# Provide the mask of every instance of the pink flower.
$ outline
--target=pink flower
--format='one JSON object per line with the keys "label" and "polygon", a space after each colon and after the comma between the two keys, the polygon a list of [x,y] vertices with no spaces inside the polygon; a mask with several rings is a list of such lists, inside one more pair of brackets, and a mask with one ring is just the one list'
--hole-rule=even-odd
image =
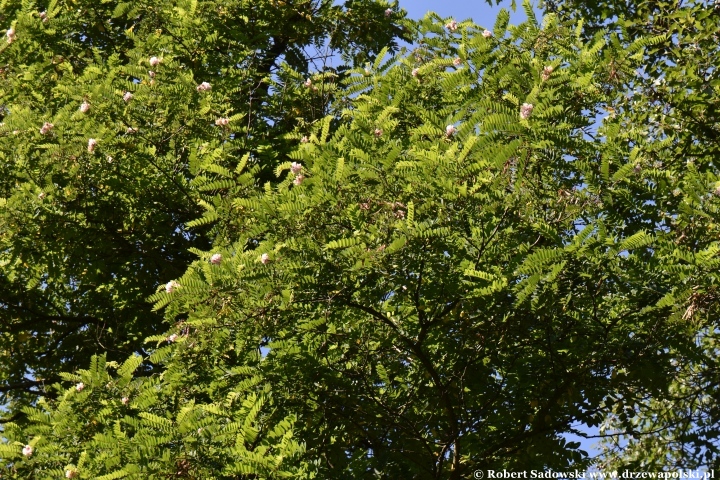
{"label": "pink flower", "polygon": [[294,175],[297,175],[302,169],[302,164],[297,162],[292,162],[290,167],[291,171]]}
{"label": "pink flower", "polygon": [[550,77],[550,76],[554,69],[552,66],[545,66],[542,72],[541,77],[543,81],[547,81]]}
{"label": "pink flower", "polygon": [[493,36],[493,32],[486,29],[482,32],[482,36],[485,38],[489,38]]}
{"label": "pink flower", "polygon": [[212,87],[211,86],[208,82],[203,82],[196,87],[196,88],[198,92],[201,92],[210,91]]}
{"label": "pink flower", "polygon": [[307,136],[303,136],[301,139],[301,143],[308,143],[309,141],[309,140]]}
{"label": "pink flower", "polygon": [[385,17],[389,17],[393,14],[393,10],[390,8],[389,8],[385,10]]}
{"label": "pink flower", "polygon": [[405,217],[405,211],[403,210],[398,210],[394,212],[394,216],[399,219],[404,219]]}
{"label": "pink flower", "polygon": [[28,445],[27,445],[22,449],[22,453],[23,455],[28,457],[32,455],[34,450],[32,446]]}
{"label": "pink flower", "polygon": [[78,474],[77,470],[75,469],[67,469],[65,473],[65,477],[68,479],[76,478]]}
{"label": "pink flower", "polygon": [[47,15],[46,11],[43,11],[38,14],[43,23],[46,23],[49,19],[47,16]]}
{"label": "pink flower", "polygon": [[46,135],[48,133],[53,129],[54,125],[50,123],[46,122],[45,122],[42,127],[41,126],[40,132],[42,135]]}
{"label": "pink flower", "polygon": [[126,130],[126,134],[132,134],[137,133],[138,130],[137,129],[132,127],[128,127]]}
{"label": "pink flower", "polygon": [[453,65],[458,66],[462,64],[463,63],[461,58],[460,57],[456,57],[453,61]]}
{"label": "pink flower", "polygon": [[148,71],[148,74],[150,78],[155,78],[156,73],[153,71]]}
{"label": "pink flower", "polygon": [[38,198],[39,200],[43,200],[46,196],[45,192],[40,192],[40,194],[38,194]]}
{"label": "pink flower", "polygon": [[310,78],[307,78],[305,82],[304,81],[304,86],[308,88],[310,88],[312,86],[312,82]]}
{"label": "pink flower", "polygon": [[16,33],[14,29],[15,28],[10,27],[12,28],[8,29],[6,33],[7,41],[8,44],[12,43],[16,38]]}
{"label": "pink flower", "polygon": [[129,402],[129,398],[127,397],[122,397],[121,402],[123,405],[127,405]]}
{"label": "pink flower", "polygon": [[210,263],[214,265],[219,265],[222,261],[222,255],[218,253],[217,253],[211,256]]}
{"label": "pink flower", "polygon": [[453,125],[447,125],[446,128],[446,136],[450,137],[450,136],[454,135],[457,131],[457,128]]}
{"label": "pink flower", "polygon": [[175,334],[171,334],[171,335],[167,337],[167,341],[171,343],[177,342],[176,341],[179,335]]}
{"label": "pink flower", "polygon": [[305,178],[304,175],[297,175],[293,181],[293,183],[296,187],[297,186],[301,185]]}
{"label": "pink flower", "polygon": [[268,254],[267,253],[263,253],[260,260],[262,264],[267,264],[270,262],[270,258]]}
{"label": "pink flower", "polygon": [[124,96],[123,94],[123,99],[126,103],[130,101],[133,97],[133,95],[132,93],[128,91],[129,92],[125,92]]}
{"label": "pink flower", "polygon": [[381,137],[383,135],[383,131],[379,128],[374,130],[374,136],[377,138]]}
{"label": "pink flower", "polygon": [[88,112],[90,108],[90,104],[86,101],[83,101],[83,102],[79,108],[79,109],[82,113],[86,113]]}
{"label": "pink flower", "polygon": [[417,77],[419,73],[419,69],[418,68],[414,68],[411,73],[411,74],[413,77]]}
{"label": "pink flower", "polygon": [[229,119],[227,118],[218,118],[217,120],[216,118],[215,124],[218,126],[224,126],[228,125],[229,121]]}
{"label": "pink flower", "polygon": [[153,67],[155,67],[160,64],[161,60],[158,57],[154,56],[149,59],[149,64]]}
{"label": "pink flower", "polygon": [[85,387],[84,383],[81,382],[77,384],[76,385],[75,387],[77,392],[81,392]]}
{"label": "pink flower", "polygon": [[168,282],[165,287],[166,292],[168,293],[172,293],[180,286],[175,280]]}
{"label": "pink flower", "polygon": [[95,149],[97,144],[97,140],[93,138],[90,138],[88,141],[88,151],[89,153],[93,153]]}
{"label": "pink flower", "polygon": [[458,23],[454,20],[452,20],[444,26],[452,32],[456,31],[458,27]]}
{"label": "pink flower", "polygon": [[531,115],[534,107],[533,104],[525,103],[524,102],[520,109],[520,118],[524,120],[528,119]]}

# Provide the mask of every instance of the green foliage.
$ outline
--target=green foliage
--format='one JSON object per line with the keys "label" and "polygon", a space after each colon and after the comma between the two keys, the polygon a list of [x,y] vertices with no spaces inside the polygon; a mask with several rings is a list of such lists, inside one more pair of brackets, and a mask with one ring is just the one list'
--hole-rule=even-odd
{"label": "green foliage", "polygon": [[[28,128],[39,103],[14,86],[18,100],[6,116],[3,156],[12,157],[3,205],[16,207],[3,217],[3,228],[44,209],[60,187],[45,179],[46,197],[37,202],[37,180],[17,165],[36,163],[72,186],[91,172],[102,179],[109,174],[100,154],[127,159],[146,181],[123,201],[175,192],[166,207],[188,206],[165,227],[180,237],[176,250],[157,247],[172,260],[182,253],[177,270],[154,270],[143,293],[154,305],[128,308],[135,322],[126,327],[140,334],[143,315],[163,315],[167,323],[142,330],[146,345],[120,366],[120,355],[93,356],[89,370],[76,370],[78,355],[43,398],[18,409],[18,420],[4,425],[0,465],[20,478],[56,477],[73,467],[81,478],[433,478],[468,478],[475,469],[512,470],[585,468],[592,460],[564,435],[583,423],[620,433],[647,431],[682,417],[694,427],[672,427],[672,440],[649,436],[627,445],[627,456],[608,457],[607,466],[710,461],[713,457],[716,409],[700,392],[713,383],[718,279],[718,178],[711,149],[703,151],[695,134],[650,121],[650,115],[669,115],[637,73],[643,62],[673,37],[663,30],[633,39],[620,31],[594,31],[550,13],[539,23],[526,1],[527,23],[509,27],[507,11],[499,14],[492,36],[470,21],[455,25],[432,13],[416,24],[400,23],[418,36],[412,50],[398,55],[368,39],[362,54],[354,50],[364,24],[354,24],[345,40],[328,30],[304,39],[339,41],[355,67],[307,74],[287,46],[284,64],[248,81],[237,57],[254,63],[250,38],[222,45],[248,49],[239,57],[217,53],[223,15],[253,13],[180,3],[163,13],[187,34],[188,47],[160,31],[154,51],[138,40],[166,27],[124,27],[128,47],[112,55],[99,48],[80,75],[59,82],[54,92],[67,103],[53,118],[52,145],[38,148],[37,125]],[[28,238],[3,236],[8,282],[21,282],[46,303],[56,288],[85,292],[61,266],[85,264],[68,253],[67,231],[57,225],[58,244],[39,253],[35,276],[21,274]],[[350,10],[326,4],[315,13],[342,24],[362,12],[386,27],[398,10],[377,2],[352,2]],[[152,86],[139,69],[155,50],[164,52]],[[257,97],[236,88],[254,82],[265,88],[259,110],[247,109]],[[131,20],[142,6],[113,5],[114,15]],[[676,88],[678,105],[690,106],[694,90]],[[121,126],[140,123],[142,136],[117,135]],[[90,225],[87,197],[72,214]],[[77,168],[64,153],[52,163],[45,152],[75,151]],[[65,293],[57,294],[56,309],[74,308]],[[291,2],[260,2],[258,23],[266,10]],[[99,143],[92,153],[84,142],[92,128]],[[75,111],[84,95],[91,96],[89,113]],[[56,204],[56,216],[66,218],[69,204]],[[100,267],[96,274],[129,280]],[[213,84],[209,92],[195,89],[202,80]],[[93,203],[116,196],[96,193]],[[131,264],[139,278],[145,263]],[[295,21],[299,11],[280,9]],[[692,163],[679,157],[693,151]],[[3,340],[18,349],[16,337]]]}
{"label": "green foliage", "polygon": [[[48,4],[13,0],[0,2],[4,28],[13,28],[12,42],[6,35],[1,45],[0,108],[0,299],[0,392],[3,403],[32,404],[58,377],[59,371],[85,367],[91,356],[104,351],[110,360],[119,360],[134,352],[142,353],[142,339],[164,331],[162,313],[153,312],[146,300],[160,284],[183,273],[193,258],[190,248],[210,249],[215,237],[223,235],[224,194],[231,189],[236,195],[272,177],[272,168],[294,142],[284,136],[299,126],[323,117],[335,92],[334,81],[348,66],[318,65],[310,52],[331,43],[329,53],[343,53],[359,64],[384,49],[396,50],[395,38],[402,33],[403,11],[385,17],[386,2],[278,1],[53,1]],[[315,83],[311,89],[301,85],[309,74]],[[361,27],[366,38],[347,36]],[[205,81],[211,85],[210,92],[196,89]]]}

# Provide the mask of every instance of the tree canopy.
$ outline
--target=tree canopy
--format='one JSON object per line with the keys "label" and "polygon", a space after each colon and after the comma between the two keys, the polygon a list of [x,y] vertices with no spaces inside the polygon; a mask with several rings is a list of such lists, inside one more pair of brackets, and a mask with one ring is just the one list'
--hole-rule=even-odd
{"label": "tree canopy", "polygon": [[78,2],[4,2],[0,8],[7,28],[2,75],[3,124],[0,128],[0,316],[2,320],[0,386],[5,404],[0,465],[11,478],[470,478],[475,470],[587,469],[595,460],[563,435],[598,426],[609,436],[601,465],[610,468],[711,467],[717,462],[717,288],[720,178],[715,164],[716,12],[703,3],[622,6],[549,1],[543,19],[525,2],[526,22],[513,27],[504,9],[492,26],[431,15],[411,22],[397,4],[371,0],[226,1]]}

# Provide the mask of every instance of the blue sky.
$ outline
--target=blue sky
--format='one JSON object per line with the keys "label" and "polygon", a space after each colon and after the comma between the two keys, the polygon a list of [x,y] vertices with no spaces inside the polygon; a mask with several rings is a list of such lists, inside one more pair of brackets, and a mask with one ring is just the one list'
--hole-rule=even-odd
{"label": "blue sky", "polygon": [[499,12],[502,6],[511,11],[511,24],[517,24],[523,21],[525,17],[521,7],[522,0],[517,0],[518,7],[516,13],[510,10],[510,1],[504,1],[501,7],[491,7],[483,0],[463,0],[459,1],[437,0],[400,0],[399,5],[407,11],[410,18],[421,18],[426,12],[432,11],[438,14],[442,17],[453,17],[458,21],[471,18],[476,24],[489,29],[493,26],[498,12]]}

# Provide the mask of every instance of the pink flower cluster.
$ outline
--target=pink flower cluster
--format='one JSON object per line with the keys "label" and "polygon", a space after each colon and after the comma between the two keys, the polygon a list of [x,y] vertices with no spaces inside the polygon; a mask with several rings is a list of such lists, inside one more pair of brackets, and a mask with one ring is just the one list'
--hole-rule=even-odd
{"label": "pink flower cluster", "polygon": [[414,68],[411,73],[411,74],[413,77],[417,77],[419,73],[419,69],[418,68]]}
{"label": "pink flower cluster", "polygon": [[158,57],[154,56],[149,59],[149,64],[153,67],[155,67],[160,64],[161,60]]}
{"label": "pink flower cluster", "polygon": [[68,479],[72,479],[77,477],[78,473],[78,471],[77,470],[73,468],[74,469],[67,469],[65,473],[65,477]]}
{"label": "pink flower cluster", "polygon": [[196,87],[196,88],[198,92],[203,92],[210,91],[212,88],[209,82],[203,82]]}
{"label": "pink flower cluster", "polygon": [[15,29],[11,27],[6,31],[7,43],[9,44],[13,43],[16,39],[16,34]]}
{"label": "pink flower cluster", "polygon": [[75,387],[77,392],[81,392],[85,387],[84,383],[81,382],[77,384],[76,385]]}
{"label": "pink flower cluster", "polygon": [[131,92],[127,91],[128,92],[125,92],[123,96],[123,100],[127,103],[128,102],[133,98],[133,94]]}
{"label": "pink flower cluster", "polygon": [[385,17],[389,17],[393,14],[393,10],[390,8],[389,8],[385,10]]}
{"label": "pink flower cluster", "polygon": [[457,21],[453,20],[452,20],[446,24],[445,27],[452,32],[454,32],[457,30],[458,26],[458,25]]}
{"label": "pink flower cluster", "polygon": [[216,118],[215,124],[218,126],[227,126],[229,123],[229,119],[227,118],[218,118],[217,120]]}
{"label": "pink flower cluster", "polygon": [[550,77],[550,76],[554,69],[552,66],[544,66],[543,70],[541,75],[542,81],[547,81]]}
{"label": "pink flower cluster", "polygon": [[483,37],[486,38],[491,38],[493,35],[492,31],[485,29],[482,34]]}
{"label": "pink flower cluster", "polygon": [[460,57],[456,57],[453,61],[453,65],[456,66],[458,66],[462,64],[463,62],[461,58]]}
{"label": "pink flower cluster", "polygon": [[303,136],[301,139],[301,143],[303,143],[304,144],[309,142],[309,138],[307,136]]}
{"label": "pink flower cluster", "polygon": [[528,119],[531,115],[534,107],[533,104],[527,103],[523,103],[523,104],[520,109],[520,118],[524,120]]}
{"label": "pink flower cluster", "polygon": [[92,138],[91,137],[88,141],[88,146],[87,148],[89,153],[93,153],[94,152],[98,142],[97,141],[96,139]]}
{"label": "pink flower cluster", "polygon": [[50,123],[46,122],[45,122],[41,128],[40,130],[40,134],[45,135],[47,134],[53,129],[54,125]]}
{"label": "pink flower cluster", "polygon": [[222,255],[218,253],[217,253],[211,256],[210,263],[214,265],[218,265],[221,264],[222,260]]}
{"label": "pink flower cluster", "polygon": [[447,137],[451,137],[453,135],[457,132],[457,128],[453,125],[447,125],[446,128],[446,135]]}
{"label": "pink flower cluster", "polygon": [[172,334],[166,338],[169,343],[173,343],[177,341],[178,335],[176,334]]}
{"label": "pink flower cluster", "polygon": [[175,280],[168,282],[165,287],[166,292],[170,294],[171,293],[173,293],[180,285]]}
{"label": "pink flower cluster", "polygon": [[87,113],[90,109],[90,104],[86,101],[82,101],[84,102],[80,105],[79,110],[83,113]]}
{"label": "pink flower cluster", "polygon": [[46,11],[43,11],[38,14],[43,23],[47,23],[49,19],[47,16],[47,15]]}
{"label": "pink flower cluster", "polygon": [[381,137],[383,135],[383,131],[380,129],[378,128],[374,130],[374,136],[377,138]]}
{"label": "pink flower cluster", "polygon": [[260,260],[262,264],[266,265],[267,264],[270,262],[270,258],[268,254],[267,253],[263,253]]}
{"label": "pink flower cluster", "polygon": [[22,449],[22,453],[24,456],[28,456],[28,457],[32,455],[34,450],[32,446],[28,445],[27,445]]}

